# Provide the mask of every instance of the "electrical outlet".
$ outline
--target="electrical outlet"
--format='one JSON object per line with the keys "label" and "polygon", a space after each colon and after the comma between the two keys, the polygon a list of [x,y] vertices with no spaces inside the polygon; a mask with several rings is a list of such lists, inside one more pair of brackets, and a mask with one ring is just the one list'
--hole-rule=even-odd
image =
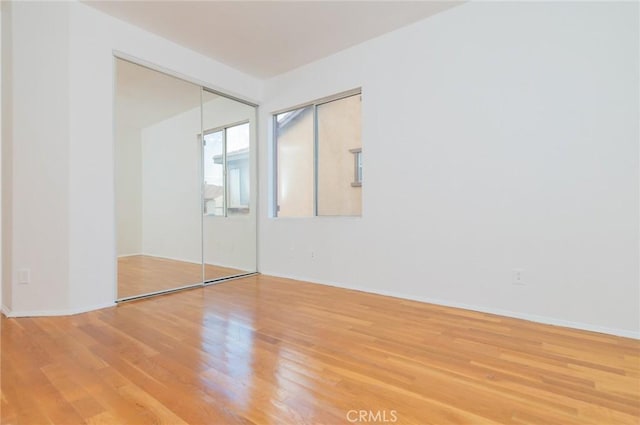
{"label": "electrical outlet", "polygon": [[512,274],[512,284],[515,285],[525,285],[523,278],[524,269],[513,269]]}
{"label": "electrical outlet", "polygon": [[30,270],[28,269],[20,269],[18,272],[18,283],[21,284],[26,284],[30,283]]}

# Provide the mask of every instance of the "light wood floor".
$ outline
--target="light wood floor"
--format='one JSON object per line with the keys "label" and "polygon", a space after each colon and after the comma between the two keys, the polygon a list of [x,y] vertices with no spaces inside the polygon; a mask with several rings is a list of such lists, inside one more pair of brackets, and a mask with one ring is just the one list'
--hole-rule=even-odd
{"label": "light wood floor", "polygon": [[334,424],[349,424],[356,410],[372,411],[372,419],[396,419],[400,424],[638,424],[640,420],[640,341],[549,326],[484,314],[265,276],[258,276],[124,304],[111,308],[70,317],[2,319],[1,420],[3,424]]}
{"label": "light wood floor", "polygon": [[[118,258],[118,298],[122,298],[173,289],[179,287],[203,282],[202,273],[202,266],[198,264],[151,256],[137,255]],[[246,272],[236,269],[206,264],[205,269],[206,280],[212,280],[244,273]]]}

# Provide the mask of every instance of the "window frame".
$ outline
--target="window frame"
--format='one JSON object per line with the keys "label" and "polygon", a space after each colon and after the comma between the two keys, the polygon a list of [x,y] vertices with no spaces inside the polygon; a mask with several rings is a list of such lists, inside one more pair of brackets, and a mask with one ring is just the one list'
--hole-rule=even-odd
{"label": "window frame", "polygon": [[[213,133],[222,132],[223,186],[224,191],[223,208],[224,214],[218,215],[206,212],[206,203],[203,203],[202,213],[203,217],[215,217],[219,218],[240,217],[250,216],[252,207],[249,203],[249,212],[245,214],[232,214],[231,217],[228,213],[229,205],[228,199],[229,193],[229,187],[227,155],[227,130],[230,128],[237,127],[243,125],[250,124],[251,120],[244,120],[203,131],[203,135],[201,139],[202,177],[202,186],[203,200],[206,182],[204,178],[205,172],[204,164],[205,160],[204,150],[206,141],[205,137]],[[251,151],[249,148],[249,161],[251,161]],[[251,138],[251,127],[249,129]],[[248,141],[251,145],[251,139]]]}
{"label": "window frame", "polygon": [[354,155],[354,179],[350,186],[355,187],[362,187],[362,147],[358,148],[350,149],[348,151]]}
{"label": "window frame", "polygon": [[[272,164],[273,170],[272,176],[273,192],[271,207],[272,207],[272,218],[305,218],[326,217],[359,218],[363,215],[354,215],[320,216],[318,213],[318,156],[319,152],[318,133],[318,107],[325,104],[358,95],[362,97],[362,87],[353,89],[328,96],[287,108],[274,111],[271,113],[273,158]],[[278,126],[277,119],[278,115],[308,107],[313,107],[313,174],[314,178],[313,191],[313,215],[309,216],[291,217],[279,217],[278,190]],[[352,187],[362,187],[362,182],[357,186],[352,183]],[[361,156],[362,147],[359,148]]]}

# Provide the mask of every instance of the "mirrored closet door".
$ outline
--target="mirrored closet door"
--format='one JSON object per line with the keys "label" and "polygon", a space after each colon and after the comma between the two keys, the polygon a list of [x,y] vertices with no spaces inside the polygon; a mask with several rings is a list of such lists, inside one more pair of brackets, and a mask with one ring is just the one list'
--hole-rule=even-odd
{"label": "mirrored closet door", "polygon": [[117,58],[115,94],[115,142],[117,265],[117,299],[123,300],[197,286],[256,272],[255,157],[255,107],[203,88],[197,85],[139,65]]}
{"label": "mirrored closet door", "polygon": [[203,178],[204,182],[203,225],[203,242],[204,276],[205,282],[210,282],[223,277],[238,276],[256,271],[256,212],[254,195],[255,191],[255,155],[250,154],[255,151],[255,108],[231,99],[203,90]]}

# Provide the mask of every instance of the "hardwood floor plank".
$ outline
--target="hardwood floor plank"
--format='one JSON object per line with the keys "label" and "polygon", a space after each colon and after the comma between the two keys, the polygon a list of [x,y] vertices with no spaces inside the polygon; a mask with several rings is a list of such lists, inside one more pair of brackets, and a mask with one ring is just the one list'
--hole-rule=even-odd
{"label": "hardwood floor plank", "polygon": [[266,276],[255,276],[221,284],[123,304],[113,308],[67,317],[8,319],[1,320],[0,417],[1,424],[273,424],[348,424],[363,411],[370,423],[389,423],[391,411],[401,424],[566,424],[599,425],[640,423],[640,341],[533,323],[514,319]]}

